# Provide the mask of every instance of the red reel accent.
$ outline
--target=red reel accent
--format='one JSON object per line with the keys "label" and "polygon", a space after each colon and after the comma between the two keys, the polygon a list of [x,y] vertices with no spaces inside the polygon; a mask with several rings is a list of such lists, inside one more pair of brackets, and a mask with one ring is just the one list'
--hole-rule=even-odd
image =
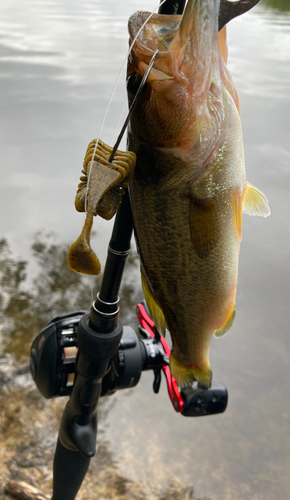
{"label": "red reel accent", "polygon": [[[184,408],[184,403],[177,385],[176,380],[172,377],[169,366],[166,364],[162,365],[162,369],[166,379],[168,392],[173,407],[176,412],[182,412]],[[145,329],[153,340],[156,336],[157,330],[155,325],[153,321],[146,312],[145,307],[141,304],[136,305],[136,314],[141,327]],[[166,355],[169,358],[171,351],[164,337],[160,336],[160,340]]]}

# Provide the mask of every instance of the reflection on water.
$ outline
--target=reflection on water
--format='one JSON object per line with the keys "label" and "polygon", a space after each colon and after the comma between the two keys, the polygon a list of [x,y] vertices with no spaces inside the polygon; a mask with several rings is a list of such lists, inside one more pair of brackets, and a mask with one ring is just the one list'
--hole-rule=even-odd
{"label": "reflection on water", "polygon": [[68,246],[64,244],[58,244],[52,236],[43,235],[38,233],[32,245],[33,258],[37,265],[38,271],[29,286],[27,272],[27,261],[16,259],[11,252],[8,242],[3,238],[0,242],[0,271],[1,281],[0,304],[0,316],[2,327],[2,348],[5,347],[5,352],[14,353],[17,358],[27,359],[32,339],[48,321],[59,315],[72,310],[87,310],[100,283],[100,277],[91,280],[92,292],[88,281],[84,276],[72,272],[67,265],[67,258]]}
{"label": "reflection on water", "polygon": [[289,0],[262,0],[262,5],[271,7],[275,9],[278,9],[282,11],[290,11],[290,5]]}
{"label": "reflection on water", "polygon": [[[159,396],[152,393],[152,375],[145,373],[136,389],[117,394],[102,405],[103,417],[99,451],[81,495],[85,498],[118,498],[123,490],[123,498],[193,498],[192,485],[198,498],[207,497],[213,500],[272,500],[289,497],[289,429],[290,419],[289,386],[289,231],[289,130],[290,26],[288,0],[263,0],[253,11],[235,20],[229,28],[229,67],[240,93],[248,180],[263,190],[269,198],[272,214],[267,220],[244,217],[237,302],[237,314],[234,326],[225,338],[212,343],[211,357],[215,381],[223,382],[229,389],[229,407],[224,415],[202,419],[185,419],[172,410],[164,385]],[[2,0],[0,4],[0,141],[2,168],[0,201],[2,214],[1,233],[9,245],[2,241],[0,267],[3,274],[0,305],[2,342],[1,373],[1,408],[0,423],[3,434],[0,477],[33,472],[31,480],[49,490],[53,448],[63,401],[44,402],[19,369],[19,364],[27,360],[29,342],[44,323],[56,314],[89,306],[91,294],[87,281],[69,273],[65,264],[66,241],[74,242],[82,225],[82,216],[74,211],[73,203],[86,145],[98,133],[111,91],[127,49],[127,19],[134,10],[154,7],[154,1],[85,1],[80,4],[73,2]],[[135,257],[128,269],[123,292],[123,321],[133,325],[133,306],[141,295]],[[101,137],[110,143],[125,97],[124,84],[120,82]],[[97,218],[94,226],[96,233],[92,244],[103,263],[111,225]],[[43,230],[60,234],[59,243],[42,235],[33,240],[34,232]],[[21,466],[35,452],[39,463],[32,469]],[[9,249],[10,245],[22,257],[17,258]],[[51,441],[40,442],[51,432]],[[110,483],[117,485],[114,491],[107,489]],[[34,254],[29,253],[32,243]]]}

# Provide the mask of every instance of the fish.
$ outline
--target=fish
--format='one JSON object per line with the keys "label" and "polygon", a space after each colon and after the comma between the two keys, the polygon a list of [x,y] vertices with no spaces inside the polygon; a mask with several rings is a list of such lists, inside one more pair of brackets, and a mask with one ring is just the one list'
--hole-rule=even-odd
{"label": "fish", "polygon": [[[172,351],[170,357],[170,371],[181,388],[196,383],[205,388],[211,387],[212,373],[209,357],[211,338],[223,336],[233,324],[235,313],[239,252],[242,235],[242,213],[267,217],[271,213],[266,195],[246,180],[239,97],[227,67],[226,21],[222,20],[219,0],[189,0],[183,15],[164,15],[138,11],[130,17],[128,25],[131,49],[127,66],[127,88],[129,107],[154,52],[159,51],[143,92],[132,115],[128,130],[128,149],[136,154],[137,162],[129,182],[129,188],[137,247],[140,259],[143,291],[151,316],[162,336],[168,328],[172,341]],[[220,3],[230,5],[226,0]]]}

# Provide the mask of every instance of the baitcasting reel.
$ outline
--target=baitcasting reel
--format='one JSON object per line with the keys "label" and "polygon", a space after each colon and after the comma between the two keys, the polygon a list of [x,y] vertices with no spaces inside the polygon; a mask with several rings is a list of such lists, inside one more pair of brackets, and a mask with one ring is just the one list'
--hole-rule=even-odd
{"label": "baitcasting reel", "polygon": [[[210,389],[205,389],[199,386],[183,388],[180,393],[175,381],[171,376],[169,368],[169,360],[170,350],[164,338],[159,335],[153,322],[146,312],[145,305],[139,304],[136,309],[140,325],[139,330],[141,339],[130,326],[123,327],[123,332],[117,353],[113,357],[110,362],[108,371],[102,381],[101,396],[113,394],[117,390],[135,387],[139,381],[143,370],[153,370],[154,374],[153,391],[158,394],[161,381],[161,370],[165,373],[169,396],[175,410],[185,416],[202,416],[225,412],[228,398],[227,389],[221,384],[214,383]],[[57,317],[47,324],[35,339],[32,345],[30,361],[32,376],[41,394],[47,399],[58,396],[69,396],[73,389],[78,352],[77,345],[77,333],[80,321],[84,317],[85,311],[77,311]]]}

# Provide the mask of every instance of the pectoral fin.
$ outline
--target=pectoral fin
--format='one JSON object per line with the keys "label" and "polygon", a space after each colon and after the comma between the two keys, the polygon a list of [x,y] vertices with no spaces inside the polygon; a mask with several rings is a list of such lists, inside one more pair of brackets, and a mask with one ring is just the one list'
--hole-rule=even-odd
{"label": "pectoral fin", "polygon": [[248,182],[247,181],[243,196],[243,212],[250,215],[254,215],[266,217],[270,215],[270,208],[266,197],[263,192]]}
{"label": "pectoral fin", "polygon": [[190,225],[191,239],[194,249],[198,256],[202,259],[206,258],[216,245],[218,238],[218,229],[216,215],[216,203],[214,198],[199,199],[191,197],[190,202],[189,221]]}
{"label": "pectoral fin", "polygon": [[141,269],[141,274],[142,286],[146,302],[150,311],[150,315],[154,322],[159,333],[164,336],[166,328],[166,321],[162,311],[154,296],[150,286],[148,284],[144,276],[144,274]]}

